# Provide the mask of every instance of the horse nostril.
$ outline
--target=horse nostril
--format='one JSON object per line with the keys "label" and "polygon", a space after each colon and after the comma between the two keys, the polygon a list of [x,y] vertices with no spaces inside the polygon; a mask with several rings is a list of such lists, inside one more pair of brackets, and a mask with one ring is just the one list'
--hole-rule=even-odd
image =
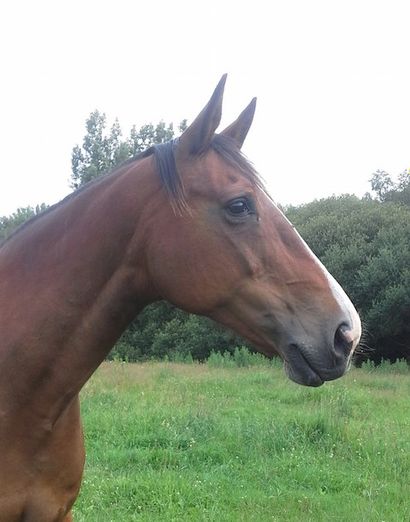
{"label": "horse nostril", "polygon": [[346,358],[350,354],[353,344],[353,336],[352,331],[346,323],[342,323],[337,329],[334,338],[334,348],[337,353],[342,353]]}

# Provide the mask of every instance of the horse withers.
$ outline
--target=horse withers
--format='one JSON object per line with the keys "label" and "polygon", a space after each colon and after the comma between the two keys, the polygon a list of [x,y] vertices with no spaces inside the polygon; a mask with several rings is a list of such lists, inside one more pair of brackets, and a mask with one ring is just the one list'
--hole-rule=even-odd
{"label": "horse withers", "polygon": [[70,510],[80,488],[84,459],[84,450],[78,399],[78,393],[127,326],[146,305],[162,298],[189,312],[208,316],[242,335],[267,356],[281,355],[289,378],[303,385],[315,386],[344,375],[361,334],[360,318],[347,296],[314,255],[268,195],[258,175],[240,151],[251,124],[255,108],[255,99],[223,132],[216,134],[221,115],[224,75],[205,108],[177,141],[152,147],[105,176],[85,186],[24,225],[0,247],[0,522],[50,522],[71,520]]}

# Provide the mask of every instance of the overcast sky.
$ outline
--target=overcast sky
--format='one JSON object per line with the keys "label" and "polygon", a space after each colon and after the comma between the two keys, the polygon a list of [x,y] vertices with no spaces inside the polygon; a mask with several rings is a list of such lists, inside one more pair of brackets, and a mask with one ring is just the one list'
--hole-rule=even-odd
{"label": "overcast sky", "polygon": [[333,194],[350,193],[362,194],[369,189],[368,179],[376,169],[383,169],[395,175],[410,166],[410,3],[392,0],[380,1],[285,0],[279,1],[154,1],[69,1],[17,1],[0,3],[1,88],[0,99],[0,130],[1,156],[0,215],[8,215],[20,206],[56,202],[69,192],[72,147],[83,140],[85,119],[95,109],[105,112],[110,123],[117,117],[126,134],[131,126],[164,120],[178,124],[184,117],[191,121],[205,104],[222,74],[228,72],[222,126],[230,124],[254,95],[258,97],[257,113],[243,150],[267,181],[272,197],[282,203],[299,203]]}

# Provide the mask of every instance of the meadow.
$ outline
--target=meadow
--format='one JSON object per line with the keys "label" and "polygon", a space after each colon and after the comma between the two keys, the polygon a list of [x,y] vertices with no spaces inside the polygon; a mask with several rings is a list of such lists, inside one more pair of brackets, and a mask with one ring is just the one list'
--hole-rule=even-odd
{"label": "meadow", "polygon": [[116,362],[104,363],[89,382],[81,395],[87,454],[87,460],[81,493],[74,509],[75,520],[99,522],[156,521],[350,521],[401,522],[410,520],[410,375],[408,365],[401,364],[353,369],[343,378],[315,389],[301,387],[287,380],[279,364],[261,364],[240,368],[217,359],[207,364],[154,363],[132,364]]}

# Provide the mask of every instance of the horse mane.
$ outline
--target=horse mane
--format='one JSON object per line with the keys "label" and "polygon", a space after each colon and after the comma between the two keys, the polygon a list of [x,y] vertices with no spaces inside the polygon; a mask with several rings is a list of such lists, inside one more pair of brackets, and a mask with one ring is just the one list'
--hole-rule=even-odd
{"label": "horse mane", "polygon": [[[126,160],[109,172],[85,184],[68,195],[63,199],[23,223],[6,238],[0,242],[0,247],[13,238],[21,231],[46,215],[57,209],[90,187],[100,183],[108,177],[114,176],[125,167],[140,160],[153,155],[158,173],[169,198],[174,211],[182,214],[190,210],[183,183],[176,166],[175,153],[179,138],[167,142],[151,146],[140,153]],[[262,179],[252,164],[240,150],[233,139],[222,134],[215,134],[210,144],[210,148],[218,154],[231,166],[238,170],[254,184],[265,191]]]}
{"label": "horse mane", "polygon": [[[189,204],[186,199],[186,195],[183,182],[178,172],[175,159],[175,151],[178,145],[178,138],[162,144],[158,144],[151,147],[142,153],[147,155],[154,154],[157,169],[163,185],[167,192],[174,210],[180,213],[189,212]],[[260,176],[252,164],[245,156],[238,147],[235,141],[231,138],[222,134],[215,134],[210,144],[210,148],[223,158],[228,164],[238,170],[255,185],[265,191],[264,184]]]}

